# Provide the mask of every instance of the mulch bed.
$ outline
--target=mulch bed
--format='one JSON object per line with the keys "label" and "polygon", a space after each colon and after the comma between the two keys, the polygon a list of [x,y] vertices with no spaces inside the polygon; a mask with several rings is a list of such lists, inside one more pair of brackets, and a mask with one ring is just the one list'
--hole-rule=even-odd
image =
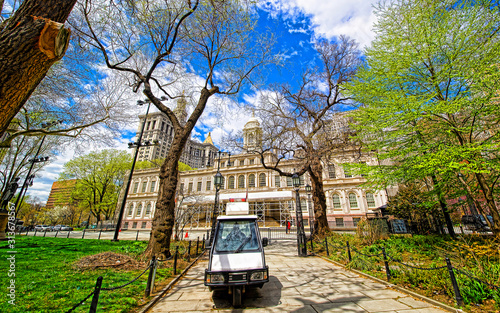
{"label": "mulch bed", "polygon": [[112,268],[122,270],[136,270],[145,269],[148,264],[145,262],[140,262],[126,255],[110,252],[103,252],[95,255],[87,256],[82,258],[75,264],[78,269],[83,270],[93,270],[99,268]]}

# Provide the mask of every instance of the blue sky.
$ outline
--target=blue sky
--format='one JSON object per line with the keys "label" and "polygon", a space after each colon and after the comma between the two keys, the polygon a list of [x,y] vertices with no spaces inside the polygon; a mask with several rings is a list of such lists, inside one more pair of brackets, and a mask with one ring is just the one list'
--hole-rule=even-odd
{"label": "blue sky", "polygon": [[[261,2],[259,13],[259,27],[267,27],[274,29],[279,38],[279,47],[284,53],[288,63],[285,69],[271,71],[267,77],[268,83],[289,81],[292,76],[300,74],[300,69],[314,60],[314,43],[319,37],[334,41],[337,36],[344,34],[358,41],[361,49],[370,44],[374,37],[371,27],[375,21],[372,5],[377,1],[367,0],[271,0]],[[227,118],[221,120],[215,117],[215,111],[221,108],[209,104],[192,135],[197,139],[202,140],[210,130],[216,146],[225,133],[239,131],[247,120],[249,114],[237,106],[229,104],[223,110]],[[32,187],[28,190],[28,194],[39,197],[43,203],[47,200],[52,184],[58,177],[64,164],[75,155],[73,147],[69,147],[39,173]],[[127,150],[127,144],[134,135],[139,123],[135,122],[123,130],[124,136],[116,139],[114,148]],[[238,100],[242,103],[251,103],[255,101],[257,94],[253,91],[248,90],[241,93]],[[136,100],[143,98],[138,95],[130,105],[134,105]],[[145,107],[141,113],[145,113]]]}

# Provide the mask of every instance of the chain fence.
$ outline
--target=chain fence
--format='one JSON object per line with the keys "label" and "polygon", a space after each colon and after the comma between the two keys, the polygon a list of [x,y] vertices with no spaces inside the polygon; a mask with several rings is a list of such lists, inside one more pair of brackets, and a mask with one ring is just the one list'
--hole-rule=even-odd
{"label": "chain fence", "polygon": [[[330,249],[336,249],[338,250],[345,249],[348,257],[348,263],[353,262],[352,252],[355,252],[354,256],[358,255],[371,258],[383,256],[381,261],[384,262],[387,279],[389,282],[391,278],[391,271],[389,262],[393,262],[403,266],[414,270],[435,271],[447,269],[449,274],[455,297],[456,302],[458,306],[464,306],[464,301],[462,297],[458,283],[455,276],[455,272],[465,276],[490,288],[499,290],[500,287],[494,284],[487,282],[476,277],[471,274],[457,268],[453,266],[449,258],[445,258],[447,265],[434,267],[421,267],[405,263],[397,259],[385,251],[383,247],[380,248],[381,252],[374,254],[369,254],[363,253],[357,249],[350,246],[349,241],[346,241],[346,245],[329,243],[327,238],[324,239],[325,251],[328,257],[330,253]],[[313,247],[312,242],[311,238],[311,247]]]}

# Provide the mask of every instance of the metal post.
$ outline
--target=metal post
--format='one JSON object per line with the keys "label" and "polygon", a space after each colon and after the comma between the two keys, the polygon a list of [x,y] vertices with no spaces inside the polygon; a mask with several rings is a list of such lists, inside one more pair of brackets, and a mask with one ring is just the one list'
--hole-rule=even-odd
{"label": "metal post", "polygon": [[391,277],[390,270],[387,258],[386,252],[384,247],[380,248],[382,249],[383,256],[385,268],[386,271],[387,281],[390,281]]}
{"label": "metal post", "polygon": [[[124,213],[126,204],[126,200],[131,184],[133,172],[136,162],[137,157],[141,144],[143,133],[148,115],[151,102],[150,103],[149,99],[145,101],[149,104],[148,105],[145,117],[141,129],[137,143],[135,152],[131,168],[127,182],[124,192],[124,195],[119,212],[115,230],[114,235],[112,241],[118,241],[119,232],[123,218]],[[139,106],[145,103],[138,101]]]}
{"label": "metal post", "polygon": [[199,236],[197,237],[196,250],[196,255],[198,255],[199,251]]}
{"label": "metal post", "polygon": [[102,276],[99,276],[97,279],[96,283],[92,300],[90,308],[89,313],[96,313],[99,297],[100,292],[103,278]]}
{"label": "metal post", "polygon": [[102,228],[101,228],[98,236],[98,240],[100,240],[101,235],[102,231]]}
{"label": "metal post", "polygon": [[349,241],[346,241],[346,242],[348,257],[349,262],[353,261],[352,260],[350,246]]}
{"label": "metal post", "polygon": [[311,235],[310,239],[311,245],[311,251],[313,254],[314,251],[313,238]]}
{"label": "metal post", "polygon": [[68,231],[67,238],[69,238],[70,234],[71,231]]}
{"label": "metal post", "polygon": [[139,230],[137,230],[136,239],[135,238],[136,242],[138,240]]}
{"label": "metal post", "polygon": [[150,264],[150,268],[147,283],[145,291],[145,297],[149,297],[151,293],[151,288],[153,277],[155,265],[156,259],[155,261],[155,256],[153,256],[151,261]]}
{"label": "metal post", "polygon": [[46,235],[47,230],[44,231],[44,236],[43,237],[47,236]]}
{"label": "metal post", "polygon": [[36,237],[37,230],[36,228],[33,236]]}
{"label": "metal post", "polygon": [[57,237],[59,230],[57,230],[55,236],[53,237],[57,238]]}
{"label": "metal post", "polygon": [[329,256],[329,252],[328,243],[327,237],[325,237],[325,243],[326,255]]}
{"label": "metal post", "polygon": [[305,234],[303,222],[303,217],[302,213],[300,200],[299,189],[297,188],[295,189],[296,193],[296,213],[297,231],[298,256],[307,256],[307,251]]}
{"label": "metal post", "polygon": [[454,273],[452,265],[449,259],[450,258],[445,258],[447,267],[450,277],[453,286],[456,302],[458,306],[463,306],[464,304],[463,298],[462,298],[458,284],[455,276]]}
{"label": "metal post", "polygon": [[188,261],[190,261],[191,253],[191,241],[189,241],[188,248]]}
{"label": "metal post", "polygon": [[173,271],[174,275],[176,275],[177,264],[178,254],[178,248],[180,247],[176,246],[176,248],[174,256],[174,263],[173,268],[174,266]]}
{"label": "metal post", "polygon": [[29,232],[29,227],[26,232],[26,236],[28,236]]}
{"label": "metal post", "polygon": [[205,248],[205,235],[203,235],[202,244],[202,250],[206,249]]}
{"label": "metal post", "polygon": [[84,227],[82,235],[82,239],[84,239],[86,229]]}

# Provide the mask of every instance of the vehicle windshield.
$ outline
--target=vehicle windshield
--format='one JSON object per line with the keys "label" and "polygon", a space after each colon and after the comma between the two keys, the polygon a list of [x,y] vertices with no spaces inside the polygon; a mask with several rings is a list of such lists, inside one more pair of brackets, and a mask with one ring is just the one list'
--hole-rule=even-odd
{"label": "vehicle windshield", "polygon": [[216,236],[215,249],[216,252],[243,252],[251,250],[255,250],[259,248],[255,222],[252,220],[241,220],[237,221],[227,220],[221,220],[219,224],[218,232]]}

